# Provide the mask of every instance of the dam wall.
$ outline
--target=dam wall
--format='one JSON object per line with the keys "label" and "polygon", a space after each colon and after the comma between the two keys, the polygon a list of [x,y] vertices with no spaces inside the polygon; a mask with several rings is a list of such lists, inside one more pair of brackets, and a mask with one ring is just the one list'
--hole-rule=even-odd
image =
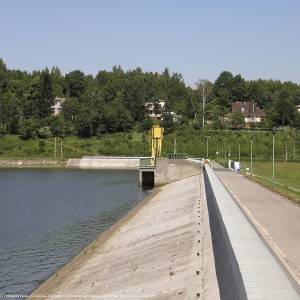
{"label": "dam wall", "polygon": [[300,300],[299,295],[285,272],[219,179],[212,168],[207,164],[202,176],[202,164],[198,161],[161,159],[157,165],[162,175],[163,185],[156,189],[152,195],[141,203],[126,216],[101,235],[68,264],[51,277],[35,291],[33,295],[50,295],[59,294],[66,300],[74,295],[95,296],[107,299],[121,298],[138,299],[144,298],[157,299],[256,300]]}
{"label": "dam wall", "polygon": [[6,160],[1,159],[0,162],[0,168],[61,168],[66,166],[67,162],[63,160],[59,160],[41,159],[30,159],[32,160],[24,159],[4,159]]}
{"label": "dam wall", "polygon": [[50,299],[54,295],[61,295],[60,299],[69,299],[76,295],[82,295],[82,299],[92,297],[99,299],[116,299],[125,298],[134,300],[144,298],[165,300],[170,299],[209,299],[220,300],[220,295],[214,265],[214,260],[205,194],[202,176],[198,168],[198,175],[188,176],[184,178],[163,186],[153,194],[150,198],[146,199],[126,216],[104,233],[67,265],[51,277],[36,290],[33,294],[34,299]]}
{"label": "dam wall", "polygon": [[141,158],[148,158],[146,157],[125,157],[119,156],[121,157],[105,156],[85,156],[80,159],[70,159],[67,164],[66,167],[72,168],[89,169],[112,169],[118,170],[127,169],[137,170],[139,167]]}

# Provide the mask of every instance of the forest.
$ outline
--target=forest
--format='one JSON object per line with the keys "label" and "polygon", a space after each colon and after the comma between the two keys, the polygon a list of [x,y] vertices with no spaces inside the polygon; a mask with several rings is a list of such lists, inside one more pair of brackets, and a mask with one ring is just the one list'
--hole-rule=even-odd
{"label": "forest", "polygon": [[[183,76],[178,73],[170,73],[167,68],[162,72],[145,72],[140,68],[124,71],[121,66],[114,66],[111,71],[100,70],[96,76],[88,75],[79,70],[75,70],[63,75],[58,67],[30,72],[19,70],[8,69],[4,61],[0,58],[0,137],[9,134],[18,135],[21,139],[75,136],[85,138],[94,136],[99,137],[107,133],[128,132],[134,131],[143,132],[149,129],[153,122],[147,115],[145,102],[156,102],[160,100],[165,100],[166,104],[161,122],[167,133],[172,131],[181,126],[192,126],[195,130],[208,129],[239,129],[244,128],[244,121],[241,115],[237,113],[230,113],[231,103],[237,101],[251,101],[263,109],[267,117],[258,125],[252,125],[257,129],[279,128],[283,127],[300,128],[300,115],[297,111],[295,106],[300,104],[300,85],[296,83],[262,79],[247,81],[239,74],[235,75],[228,71],[223,71],[213,83],[207,80],[199,80],[194,89],[185,84]],[[58,116],[54,116],[51,110],[55,97],[67,98],[63,104],[62,111]],[[170,112],[181,117],[175,122]],[[203,126],[203,113],[206,121]],[[205,107],[203,111],[203,98],[205,102]]]}

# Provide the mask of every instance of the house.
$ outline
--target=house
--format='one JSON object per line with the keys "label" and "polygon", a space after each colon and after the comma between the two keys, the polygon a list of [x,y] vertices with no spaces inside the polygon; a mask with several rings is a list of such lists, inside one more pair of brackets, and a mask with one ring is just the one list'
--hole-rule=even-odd
{"label": "house", "polygon": [[159,100],[157,101],[145,102],[145,107],[148,115],[151,119],[160,120],[162,119],[162,115],[164,111],[165,107],[165,101],[163,100]]}
{"label": "house", "polygon": [[52,107],[51,105],[52,113],[55,117],[56,116],[60,114],[62,108],[62,104],[64,103],[66,99],[65,98],[61,98],[57,97],[54,100],[54,104]]}
{"label": "house", "polygon": [[165,109],[165,107],[166,101],[162,100],[158,100],[158,101],[145,102],[145,107],[148,115],[151,119],[158,120],[163,120],[163,114],[164,112],[167,114],[171,115],[175,123],[180,121],[181,117],[182,116],[178,115],[174,112],[170,111],[171,112],[166,112]]}
{"label": "house", "polygon": [[245,102],[236,101],[238,102],[233,102],[231,105],[231,112],[234,113],[241,113],[244,117],[245,122],[246,124],[255,123],[260,123],[266,115],[264,111],[259,107],[253,103],[249,101],[243,101]]}
{"label": "house", "polygon": [[296,105],[295,107],[298,113],[300,113],[300,105]]}

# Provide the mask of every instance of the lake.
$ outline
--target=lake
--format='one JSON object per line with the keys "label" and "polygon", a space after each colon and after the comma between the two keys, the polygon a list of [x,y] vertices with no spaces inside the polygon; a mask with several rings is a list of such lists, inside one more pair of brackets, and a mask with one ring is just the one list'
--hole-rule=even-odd
{"label": "lake", "polygon": [[101,233],[125,214],[149,193],[140,189],[138,182],[138,171],[115,171],[48,169],[1,169],[0,174],[0,298],[5,294],[29,294],[43,281],[69,261]]}

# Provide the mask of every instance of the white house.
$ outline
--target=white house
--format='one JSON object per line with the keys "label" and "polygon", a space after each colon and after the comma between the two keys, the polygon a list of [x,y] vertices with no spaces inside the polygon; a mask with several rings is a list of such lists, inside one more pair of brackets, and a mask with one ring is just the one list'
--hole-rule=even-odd
{"label": "white house", "polygon": [[300,105],[297,105],[295,106],[297,111],[298,111],[299,114],[300,112]]}
{"label": "white house", "polygon": [[65,98],[61,98],[57,97],[54,100],[54,104],[55,105],[51,106],[52,112],[52,114],[56,116],[60,114],[62,108],[62,104],[64,103],[66,99]]}
{"label": "white house", "polygon": [[149,117],[153,119],[160,120],[161,120],[163,112],[164,112],[165,106],[165,101],[163,100],[159,100],[157,101],[145,102],[145,107],[147,111]]}
{"label": "white house", "polygon": [[148,115],[151,119],[159,120],[163,120],[163,114],[164,112],[171,115],[173,119],[174,122],[179,122],[181,118],[181,116],[176,114],[175,112],[165,112],[165,107],[166,101],[164,100],[159,100],[157,101],[146,102],[145,104],[145,107],[147,111]]}

